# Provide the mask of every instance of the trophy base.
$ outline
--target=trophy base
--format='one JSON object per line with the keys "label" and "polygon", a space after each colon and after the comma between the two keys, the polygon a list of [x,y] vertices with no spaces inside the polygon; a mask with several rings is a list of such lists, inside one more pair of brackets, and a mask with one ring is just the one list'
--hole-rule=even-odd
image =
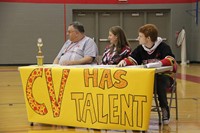
{"label": "trophy base", "polygon": [[43,66],[43,62],[44,56],[36,56],[37,60],[37,65],[39,66]]}

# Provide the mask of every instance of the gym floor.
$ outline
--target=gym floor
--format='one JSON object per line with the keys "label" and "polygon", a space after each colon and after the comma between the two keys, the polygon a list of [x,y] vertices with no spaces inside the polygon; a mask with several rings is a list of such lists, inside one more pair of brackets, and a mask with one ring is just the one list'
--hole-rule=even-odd
{"label": "gym floor", "polygon": [[[0,66],[0,133],[136,133],[140,131],[133,131],[103,130],[97,130],[84,128],[72,127],[34,123],[34,126],[30,126],[30,122],[28,122],[27,115],[24,98],[23,90],[21,82],[20,75],[18,70],[18,66]],[[178,104],[178,120],[176,120],[175,111],[173,108],[171,111],[171,120],[169,126],[158,126],[158,117],[156,113],[152,112],[150,122],[149,129],[146,133],[199,133],[200,129],[200,64],[189,64],[187,65],[179,65],[177,77],[177,82]]]}

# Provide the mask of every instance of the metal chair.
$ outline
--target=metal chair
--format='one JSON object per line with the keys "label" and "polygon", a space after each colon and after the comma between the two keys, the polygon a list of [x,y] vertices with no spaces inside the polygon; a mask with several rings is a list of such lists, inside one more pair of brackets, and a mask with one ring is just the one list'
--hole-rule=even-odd
{"label": "metal chair", "polygon": [[[173,109],[171,108],[175,109],[176,115],[176,120],[178,120],[178,107],[177,92],[177,84],[176,79],[176,75],[175,73],[174,79],[172,85],[168,88],[166,89],[168,104],[169,102],[169,110]],[[161,120],[161,110],[158,103],[157,88],[155,83],[155,87],[156,89],[154,90],[154,94],[153,98],[154,96],[155,105],[152,105],[152,110],[153,112],[157,112],[158,114],[159,121],[159,125],[161,125],[162,121]],[[172,104],[173,102],[174,100],[174,104]],[[154,77],[156,78],[156,76]],[[156,79],[154,80],[156,81]]]}

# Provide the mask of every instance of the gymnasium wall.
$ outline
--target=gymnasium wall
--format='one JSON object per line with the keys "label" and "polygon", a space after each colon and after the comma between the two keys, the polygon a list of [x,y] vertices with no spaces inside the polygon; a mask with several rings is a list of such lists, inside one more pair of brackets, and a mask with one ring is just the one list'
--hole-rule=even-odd
{"label": "gymnasium wall", "polygon": [[[190,56],[189,56],[191,61],[200,62],[200,53],[199,55],[200,47],[200,15],[198,17],[198,21],[196,21],[195,13],[196,5],[194,2],[192,5],[192,8],[188,11],[192,14],[190,14],[191,24],[188,24],[188,27],[191,27],[191,31],[189,31],[186,38],[190,40],[190,42],[188,42],[187,47],[188,54],[190,54]],[[200,14],[200,8],[198,10],[198,14]],[[199,3],[198,5],[200,5]]]}
{"label": "gymnasium wall", "polygon": [[104,10],[111,9],[115,10],[144,9],[169,9],[171,12],[171,19],[169,23],[171,23],[169,43],[172,49],[175,54],[177,60],[180,61],[180,48],[176,47],[176,32],[180,30],[183,26],[185,28],[187,35],[187,50],[188,60],[196,62],[200,62],[200,56],[197,52],[200,50],[199,29],[199,25],[196,24],[195,17],[193,17],[195,6],[195,0],[169,0],[164,2],[157,0],[133,0],[135,1],[129,0],[124,4],[120,4],[115,0],[84,0],[82,3],[81,0],[36,0],[0,0],[0,65],[32,64],[36,64],[36,55],[38,50],[36,45],[37,41],[37,38],[42,37],[44,45],[42,49],[45,56],[45,63],[52,63],[54,59],[64,42],[66,38],[66,27],[73,19],[73,13],[72,15],[74,9],[83,9]]}

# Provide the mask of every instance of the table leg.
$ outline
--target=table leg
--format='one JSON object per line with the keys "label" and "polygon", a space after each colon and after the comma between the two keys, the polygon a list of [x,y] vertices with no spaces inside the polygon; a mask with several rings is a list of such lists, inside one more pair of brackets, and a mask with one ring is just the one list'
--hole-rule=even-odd
{"label": "table leg", "polygon": [[161,125],[161,113],[159,109],[159,106],[157,96],[157,74],[155,74],[154,83],[154,98],[156,106],[157,114],[158,112],[159,121],[159,125]]}

